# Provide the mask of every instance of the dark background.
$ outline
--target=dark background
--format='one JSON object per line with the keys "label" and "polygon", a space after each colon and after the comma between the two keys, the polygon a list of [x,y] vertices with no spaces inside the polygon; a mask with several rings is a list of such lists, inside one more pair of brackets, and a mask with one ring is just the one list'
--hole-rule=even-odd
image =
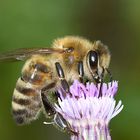
{"label": "dark background", "polygon": [[[113,73],[114,79],[119,80],[119,91],[117,96],[117,100],[121,99],[123,101],[124,107],[123,111],[115,118],[111,121],[110,125],[111,135],[113,140],[122,140],[124,139],[131,140],[140,138],[140,91],[139,85],[140,69],[140,65],[139,61],[140,57],[139,53],[140,49],[140,0],[110,0],[106,1],[102,0],[58,0],[60,1],[48,0],[0,0],[0,51],[6,51],[18,48],[40,47],[49,46],[53,40],[58,37],[62,37],[66,35],[76,35],[83,36],[91,40],[100,40],[109,46],[112,54],[112,59],[110,67]],[[49,125],[43,125],[43,121],[47,119],[42,115],[40,119],[26,126],[19,127],[14,123],[11,113],[11,103],[12,93],[17,79],[20,75],[20,71],[23,63],[8,63],[0,64],[0,140],[28,140],[32,139],[35,140],[60,139],[62,140],[69,139],[67,135],[58,131],[58,130]]]}

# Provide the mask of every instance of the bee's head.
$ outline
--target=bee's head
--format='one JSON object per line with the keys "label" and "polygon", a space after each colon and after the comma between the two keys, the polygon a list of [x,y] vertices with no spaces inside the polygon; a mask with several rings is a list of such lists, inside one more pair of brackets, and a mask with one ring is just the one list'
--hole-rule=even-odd
{"label": "bee's head", "polygon": [[93,48],[95,49],[91,50],[87,53],[86,59],[88,68],[93,77],[93,78],[98,79],[99,79],[99,82],[105,69],[108,68],[110,61],[110,54],[108,49],[107,46],[103,45],[100,41],[96,41],[94,44]]}

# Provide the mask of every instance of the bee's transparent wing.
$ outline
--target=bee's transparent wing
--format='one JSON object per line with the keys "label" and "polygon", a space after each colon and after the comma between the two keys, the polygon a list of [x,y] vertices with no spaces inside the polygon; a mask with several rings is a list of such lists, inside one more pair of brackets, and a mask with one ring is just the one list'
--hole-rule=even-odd
{"label": "bee's transparent wing", "polygon": [[57,53],[61,53],[66,52],[62,49],[46,48],[22,48],[24,49],[19,49],[11,51],[5,53],[1,53],[0,56],[0,62],[3,61],[22,61],[28,58],[33,55],[38,54],[46,54]]}

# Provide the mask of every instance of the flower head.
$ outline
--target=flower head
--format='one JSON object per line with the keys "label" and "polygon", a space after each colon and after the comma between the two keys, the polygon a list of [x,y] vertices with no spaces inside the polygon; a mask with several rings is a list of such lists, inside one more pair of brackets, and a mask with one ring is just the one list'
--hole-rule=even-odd
{"label": "flower head", "polygon": [[114,97],[117,91],[118,87],[118,82],[116,81],[111,82],[107,84],[105,83],[96,85],[93,83],[88,83],[85,85],[76,80],[75,80],[73,84],[70,88],[70,94],[67,94],[65,98],[63,95],[64,95],[64,90],[59,90],[60,95],[60,99],[58,99],[58,104],[60,105],[56,105],[56,111],[60,113],[63,117],[69,124],[71,128],[75,133],[76,131],[78,135],[72,135],[71,138],[73,140],[109,140],[111,139],[108,126],[111,119],[117,115],[123,108],[122,102],[120,100],[117,105],[115,100]]}

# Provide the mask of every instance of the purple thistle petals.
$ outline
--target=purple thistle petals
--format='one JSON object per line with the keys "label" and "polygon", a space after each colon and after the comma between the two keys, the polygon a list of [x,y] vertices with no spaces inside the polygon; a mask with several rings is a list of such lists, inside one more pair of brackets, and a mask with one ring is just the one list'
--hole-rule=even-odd
{"label": "purple thistle petals", "polygon": [[70,92],[71,92],[73,96],[79,96],[79,84],[77,80],[75,80],[73,84],[73,85],[70,86]]}
{"label": "purple thistle petals", "polygon": [[117,106],[116,106],[114,111],[111,117],[111,119],[117,115],[121,112],[124,106],[124,104],[123,106],[121,101],[120,100]]}
{"label": "purple thistle petals", "polygon": [[73,84],[70,88],[70,92],[71,92],[73,96],[81,98],[79,97],[85,97],[88,92],[87,91],[85,86],[77,80],[75,80]]}
{"label": "purple thistle petals", "polygon": [[102,96],[106,96],[107,89],[107,85],[108,84],[104,83],[102,85]]}
{"label": "purple thistle petals", "polygon": [[87,92],[90,97],[98,97],[99,96],[99,92],[98,89],[94,83],[91,83],[90,85],[89,81],[86,86],[86,88],[88,92]]}
{"label": "purple thistle petals", "polygon": [[106,97],[96,98],[88,98],[86,99],[82,97],[77,100],[76,98],[69,98],[62,101],[60,100],[58,100],[60,107],[61,105],[61,110],[57,105],[57,110],[59,113],[63,113],[62,112],[67,115],[67,117],[74,119],[86,118],[101,119],[102,119],[108,123],[111,119],[117,115],[123,108],[121,100],[115,108],[116,102],[114,99]]}
{"label": "purple thistle petals", "polygon": [[[101,84],[99,83],[97,86],[93,83],[86,83],[86,86],[81,83],[77,80],[75,80],[73,84],[70,88],[70,92],[71,92],[73,96],[81,98],[79,97],[97,97],[99,96],[100,88]],[[110,96],[114,97],[118,89],[118,82],[116,81],[115,81],[108,83],[109,84],[103,83],[101,89],[102,96]]]}
{"label": "purple thistle petals", "polygon": [[60,113],[69,124],[74,131],[79,133],[78,136],[71,136],[71,140],[82,140],[80,139],[87,140],[101,140],[99,139],[107,140],[111,140],[110,134],[109,132],[108,125],[111,119],[121,112],[123,108],[122,102],[120,100],[117,105],[115,100],[114,97],[118,89],[118,82],[116,81],[111,82],[107,84],[103,82],[101,89],[101,96],[99,96],[101,84],[87,83],[85,85],[81,83],[77,80],[76,79],[71,87],[70,85],[70,89],[71,97],[70,94],[66,94],[66,97],[63,97],[63,94],[64,90],[62,89],[59,90],[60,95],[61,99],[58,99],[58,104],[60,105],[55,104],[56,111]]}
{"label": "purple thistle petals", "polygon": [[117,81],[113,81],[113,82],[108,83],[108,90],[106,92],[108,96],[110,96],[114,97],[117,92],[118,88],[118,82]]}
{"label": "purple thistle petals", "polygon": [[112,83],[113,91],[112,89],[112,94],[114,94],[114,97],[117,92],[118,88],[118,83],[119,82],[115,81]]}

